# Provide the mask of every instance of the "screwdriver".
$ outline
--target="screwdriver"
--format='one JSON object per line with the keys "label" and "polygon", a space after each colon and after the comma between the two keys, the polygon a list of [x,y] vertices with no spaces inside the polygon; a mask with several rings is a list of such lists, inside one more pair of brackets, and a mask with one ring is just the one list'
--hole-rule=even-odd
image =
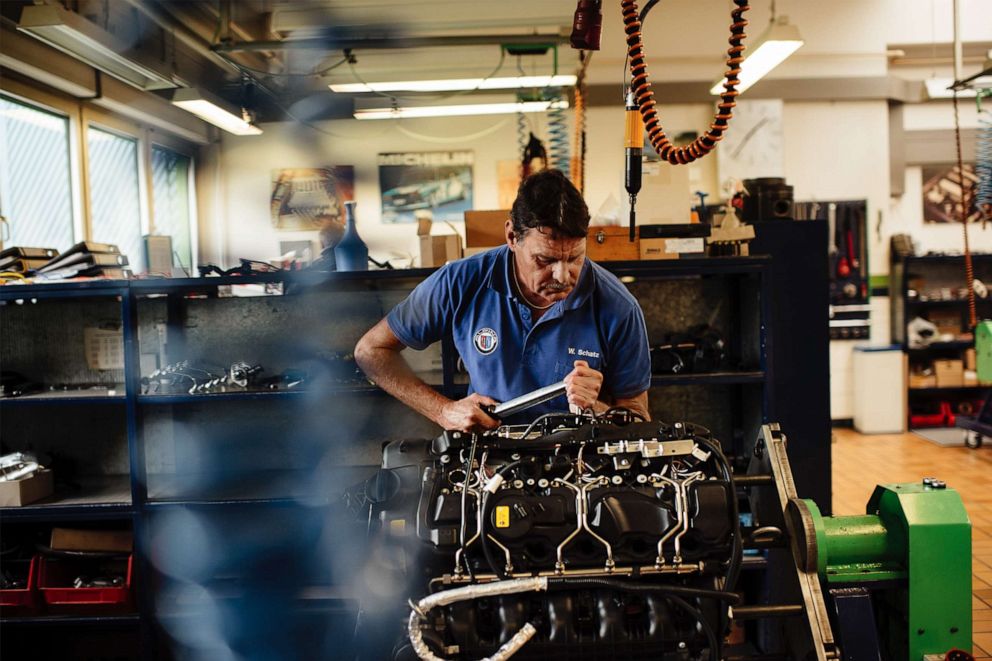
{"label": "screwdriver", "polygon": [[629,226],[629,242],[635,242],[635,212],[636,198],[642,184],[642,158],[644,123],[635,98],[632,91],[627,93],[625,109],[626,113],[625,136],[625,188],[629,195],[630,205]]}

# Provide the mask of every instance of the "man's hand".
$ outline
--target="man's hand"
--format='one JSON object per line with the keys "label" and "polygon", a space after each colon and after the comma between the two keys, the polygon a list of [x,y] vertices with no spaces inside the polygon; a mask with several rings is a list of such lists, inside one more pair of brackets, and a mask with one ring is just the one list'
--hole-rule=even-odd
{"label": "man's hand", "polygon": [[436,422],[445,430],[455,430],[465,432],[470,432],[482,429],[495,429],[500,425],[499,421],[491,417],[482,410],[481,405],[498,405],[496,401],[489,397],[474,393],[463,399],[451,401],[442,406],[439,418]]}
{"label": "man's hand", "polygon": [[581,410],[592,408],[597,401],[603,381],[603,373],[591,368],[586,361],[578,360],[574,362],[574,369],[563,379],[566,386],[566,396],[571,407],[575,407]]}

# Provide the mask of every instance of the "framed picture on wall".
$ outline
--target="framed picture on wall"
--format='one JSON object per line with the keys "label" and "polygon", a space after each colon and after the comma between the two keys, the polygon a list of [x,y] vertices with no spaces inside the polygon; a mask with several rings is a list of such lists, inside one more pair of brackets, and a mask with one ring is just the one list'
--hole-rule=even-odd
{"label": "framed picture on wall", "polygon": [[272,171],[272,192],[270,204],[272,222],[275,229],[289,231],[316,230],[328,222],[342,224],[344,216],[343,202],[354,199],[354,166],[330,166],[321,168],[280,169]]}
{"label": "framed picture on wall", "polygon": [[[928,223],[960,223],[961,214],[962,174],[956,164],[922,166],[922,189],[924,221]],[[973,200],[978,179],[974,163],[963,163],[963,181],[966,200]],[[968,222],[977,222],[982,215],[978,210],[969,209]]]}
{"label": "framed picture on wall", "polygon": [[399,223],[414,222],[417,210],[430,210],[435,221],[462,221],[464,212],[473,208],[473,166],[474,156],[472,151],[447,151],[443,152],[423,152],[383,153],[378,155],[379,176],[382,210],[382,223]]}

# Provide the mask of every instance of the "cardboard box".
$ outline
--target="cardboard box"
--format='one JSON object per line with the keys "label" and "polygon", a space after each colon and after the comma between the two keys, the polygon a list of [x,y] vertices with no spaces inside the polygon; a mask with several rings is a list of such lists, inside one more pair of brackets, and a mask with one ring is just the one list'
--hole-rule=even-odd
{"label": "cardboard box", "polygon": [[702,256],[705,252],[705,238],[668,238],[640,239],[640,256],[641,260],[654,259],[677,259],[683,256]]}
{"label": "cardboard box", "polygon": [[0,507],[6,507],[23,506],[42,499],[53,493],[53,479],[52,472],[47,469],[41,469],[30,476],[19,480],[7,481],[0,481]]}
{"label": "cardboard box", "polygon": [[505,244],[505,224],[510,215],[510,210],[473,210],[465,212],[466,247],[470,249],[477,248],[489,249]]}
{"label": "cardboard box", "polygon": [[421,267],[439,267],[450,261],[462,258],[462,245],[461,238],[452,225],[453,233],[443,234],[431,234],[432,220],[422,217],[418,222],[417,232],[420,244],[420,261]]}
{"label": "cardboard box", "polygon": [[937,387],[959,387],[964,385],[964,365],[963,361],[959,359],[953,360],[934,360],[934,370]]}
{"label": "cardboard box", "polygon": [[133,545],[131,530],[72,529],[60,528],[52,528],[50,547],[55,550],[74,551],[87,551],[108,552],[131,553]]}
{"label": "cardboard box", "polygon": [[965,370],[969,370],[973,371],[977,370],[976,350],[974,348],[970,348],[965,351],[964,363],[965,365]]}
{"label": "cardboard box", "polygon": [[590,226],[587,231],[586,256],[596,262],[636,260],[640,258],[639,240],[636,235],[633,243],[629,239],[629,228],[616,226]]}
{"label": "cardboard box", "polygon": [[693,199],[689,168],[658,161],[648,161],[642,165],[642,188],[637,198],[636,209],[638,223],[643,224],[659,223],[666,224],[684,224],[690,222]]}
{"label": "cardboard box", "polygon": [[930,374],[909,374],[908,386],[913,389],[920,388],[931,388],[936,386],[936,379],[934,375]]}

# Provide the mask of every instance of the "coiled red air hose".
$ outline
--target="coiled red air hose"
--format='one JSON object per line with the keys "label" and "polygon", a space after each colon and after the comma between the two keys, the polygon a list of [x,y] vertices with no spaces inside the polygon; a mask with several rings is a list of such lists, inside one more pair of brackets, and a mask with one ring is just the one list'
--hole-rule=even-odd
{"label": "coiled red air hose", "polygon": [[732,20],[727,61],[728,70],[725,75],[724,90],[713,122],[708,130],[686,147],[676,147],[669,140],[661,124],[648,75],[641,34],[641,25],[635,0],[620,0],[630,61],[631,87],[638,104],[651,143],[661,158],[673,164],[686,164],[701,158],[711,151],[721,139],[728,126],[738,92],[735,87],[740,83],[738,77],[745,47],[742,42],[746,37],[744,30],[748,23],[742,16],[749,8],[746,0],[734,0],[735,7],[731,13]]}

